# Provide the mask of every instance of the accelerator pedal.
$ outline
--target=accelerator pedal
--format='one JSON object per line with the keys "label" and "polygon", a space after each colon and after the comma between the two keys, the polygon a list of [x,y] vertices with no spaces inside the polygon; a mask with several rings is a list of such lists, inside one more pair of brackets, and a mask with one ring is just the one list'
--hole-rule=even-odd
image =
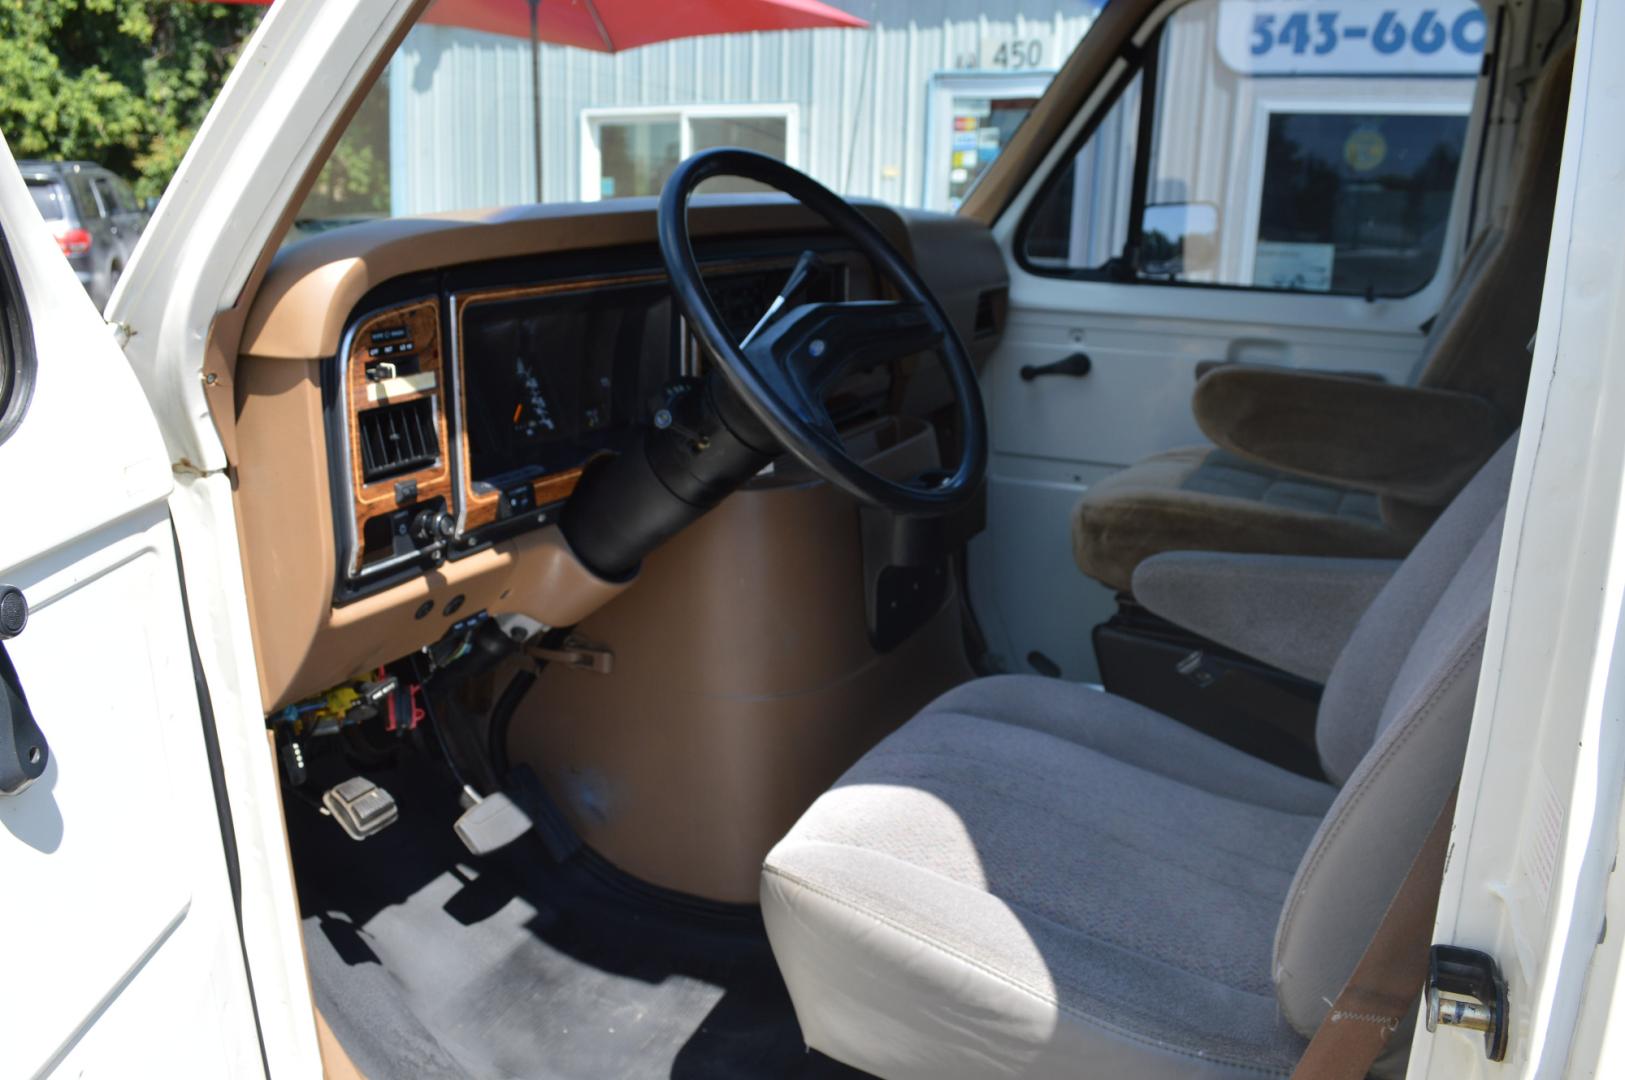
{"label": "accelerator pedal", "polygon": [[454,825],[454,831],[466,848],[475,856],[483,856],[512,843],[532,828],[531,818],[504,793],[498,792],[482,797],[477,796],[471,789],[465,789],[465,794],[473,800]]}

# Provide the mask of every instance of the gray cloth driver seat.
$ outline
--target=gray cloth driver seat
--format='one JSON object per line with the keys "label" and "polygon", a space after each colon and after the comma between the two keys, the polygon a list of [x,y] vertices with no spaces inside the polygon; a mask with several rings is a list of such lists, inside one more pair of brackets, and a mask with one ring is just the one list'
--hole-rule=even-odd
{"label": "gray cloth driver seat", "polygon": [[[1312,781],[1265,764],[1138,705],[1087,687],[1028,676],[977,680],[948,693],[875,747],[816,802],[766,859],[760,893],[767,929],[809,1046],[881,1077],[1042,1076],[1169,1078],[1287,1075],[1355,964],[1460,771],[1474,699],[1514,450],[1508,442],[1454,500],[1362,616],[1327,683],[1316,738],[1330,784]],[[1409,1031],[1398,1033],[1376,1074],[1402,1073]]]}

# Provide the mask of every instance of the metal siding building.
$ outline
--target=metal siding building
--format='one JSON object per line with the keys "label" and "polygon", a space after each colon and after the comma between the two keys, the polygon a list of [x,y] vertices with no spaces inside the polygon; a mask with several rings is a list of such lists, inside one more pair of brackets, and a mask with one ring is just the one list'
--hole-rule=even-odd
{"label": "metal siding building", "polygon": [[[1093,0],[861,0],[838,5],[870,21],[869,30],[831,29],[738,34],[667,42],[612,55],[543,44],[541,50],[543,202],[595,198],[600,193],[583,189],[583,152],[590,138],[584,119],[590,110],[743,104],[790,106],[787,158],[842,192],[918,207],[927,202],[927,116],[943,121],[939,76],[1015,61],[1047,74],[1061,63],[1093,22]],[[529,202],[537,197],[529,43],[524,40],[426,24],[411,31],[389,68],[391,200],[395,215]],[[999,72],[989,83],[1036,81],[1025,71]]]}

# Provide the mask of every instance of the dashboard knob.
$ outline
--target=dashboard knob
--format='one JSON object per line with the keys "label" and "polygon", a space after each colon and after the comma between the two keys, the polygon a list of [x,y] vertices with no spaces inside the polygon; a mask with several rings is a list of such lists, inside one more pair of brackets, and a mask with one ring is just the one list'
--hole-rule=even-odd
{"label": "dashboard knob", "polygon": [[456,520],[454,516],[442,509],[430,507],[419,511],[412,520],[411,532],[414,539],[426,543],[450,540],[456,533]]}

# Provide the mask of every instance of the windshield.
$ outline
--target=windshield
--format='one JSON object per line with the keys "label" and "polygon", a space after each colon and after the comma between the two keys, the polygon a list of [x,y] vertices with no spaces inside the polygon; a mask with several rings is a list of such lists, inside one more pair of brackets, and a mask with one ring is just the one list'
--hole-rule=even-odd
{"label": "windshield", "polygon": [[[665,0],[598,0],[596,21],[581,22],[583,6],[541,3],[534,50],[524,3],[514,0],[510,19],[487,2],[440,0],[406,38],[352,121],[298,215],[293,238],[367,219],[526,204],[605,200],[654,195],[682,158],[711,146],[740,145],[782,158],[842,194],[950,212],[1005,146],[1101,6],[1092,0],[996,0],[973,6],[954,0],[757,0],[691,7]],[[707,184],[706,191],[742,190],[739,181]]]}
{"label": "windshield", "polygon": [[65,194],[60,184],[54,181],[28,180],[27,185],[36,206],[44,219],[48,222],[60,221],[66,217]]}

